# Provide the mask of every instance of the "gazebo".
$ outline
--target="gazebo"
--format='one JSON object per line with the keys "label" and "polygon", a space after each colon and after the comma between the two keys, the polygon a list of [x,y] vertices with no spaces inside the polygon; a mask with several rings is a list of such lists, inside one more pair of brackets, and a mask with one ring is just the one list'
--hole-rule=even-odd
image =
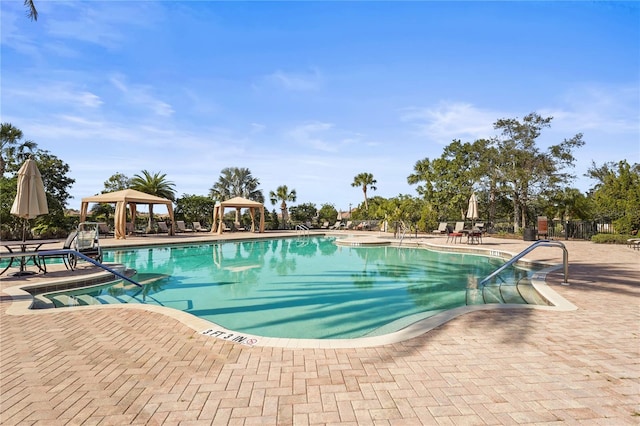
{"label": "gazebo", "polygon": [[234,208],[238,211],[243,208],[247,208],[249,209],[252,222],[251,227],[251,232],[255,232],[255,213],[259,208],[260,214],[260,219],[259,232],[264,233],[264,206],[261,202],[254,201],[240,197],[235,197],[233,198],[216,204],[214,208],[213,218],[212,233],[222,234],[224,229],[222,222],[224,215],[224,208]]}
{"label": "gazebo", "polygon": [[80,222],[85,221],[87,215],[89,203],[116,203],[114,224],[115,232],[115,239],[126,239],[126,209],[128,204],[131,215],[132,224],[135,222],[136,210],[136,204],[161,204],[166,205],[171,222],[171,228],[170,233],[174,234],[174,223],[173,204],[171,200],[151,195],[146,193],[131,189],[124,190],[87,197],[82,199],[81,204]]}

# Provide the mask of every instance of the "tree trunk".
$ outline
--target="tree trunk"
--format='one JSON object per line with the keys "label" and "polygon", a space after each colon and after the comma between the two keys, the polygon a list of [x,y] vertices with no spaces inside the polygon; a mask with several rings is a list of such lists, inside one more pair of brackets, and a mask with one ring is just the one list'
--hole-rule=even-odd
{"label": "tree trunk", "polygon": [[516,234],[519,230],[519,226],[518,222],[520,218],[519,217],[519,200],[517,195],[514,191],[513,208],[514,232]]}

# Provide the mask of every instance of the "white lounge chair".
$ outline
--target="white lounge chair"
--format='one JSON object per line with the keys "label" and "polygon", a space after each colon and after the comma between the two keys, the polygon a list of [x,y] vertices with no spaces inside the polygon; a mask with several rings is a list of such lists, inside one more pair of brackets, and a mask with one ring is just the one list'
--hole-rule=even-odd
{"label": "white lounge chair", "polygon": [[437,230],[432,231],[432,234],[439,234],[439,235],[448,233],[447,232],[447,222],[440,222]]}

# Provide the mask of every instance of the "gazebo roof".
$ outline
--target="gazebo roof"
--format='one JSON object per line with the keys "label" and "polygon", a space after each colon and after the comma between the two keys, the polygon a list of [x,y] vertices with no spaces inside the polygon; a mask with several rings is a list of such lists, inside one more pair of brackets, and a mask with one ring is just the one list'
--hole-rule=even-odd
{"label": "gazebo roof", "polygon": [[242,207],[246,208],[255,207],[262,207],[263,205],[262,203],[244,198],[240,197],[235,197],[228,200],[223,201],[219,204],[224,207]]}
{"label": "gazebo roof", "polygon": [[127,189],[83,198],[82,203],[115,203],[119,202],[147,204],[164,204],[171,205],[172,201],[164,198],[155,196],[139,191],[132,189]]}

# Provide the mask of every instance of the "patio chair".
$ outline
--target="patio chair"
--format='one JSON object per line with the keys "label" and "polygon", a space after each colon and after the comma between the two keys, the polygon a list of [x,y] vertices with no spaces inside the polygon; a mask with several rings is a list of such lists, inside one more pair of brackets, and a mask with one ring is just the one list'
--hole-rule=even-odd
{"label": "patio chair", "polygon": [[[88,222],[83,222],[78,225],[77,235],[76,238],[72,240],[73,243],[71,248],[84,255],[102,264],[102,250],[100,246],[98,227],[96,223]],[[76,266],[79,257],[71,253],[69,256],[69,262],[72,269]]]}
{"label": "patio chair", "polygon": [[324,222],[321,226],[320,228],[323,229],[328,229],[329,227],[329,221],[324,221]]}
{"label": "patio chair", "polygon": [[156,224],[158,227],[158,232],[161,233],[169,233],[169,229],[166,223],[164,222],[157,222]]}
{"label": "patio chair", "polygon": [[338,220],[334,224],[330,229],[337,230],[339,230],[342,226],[342,222]]}
{"label": "patio chair", "polygon": [[442,235],[447,233],[447,222],[440,222],[438,229],[432,231],[432,234]]}
{"label": "patio chair", "polygon": [[540,237],[545,237],[542,239],[547,239],[548,235],[548,220],[546,216],[539,216],[537,219],[537,229],[538,239],[540,239]]}
{"label": "patio chair", "polygon": [[465,223],[463,222],[465,221],[458,221],[460,222],[456,222],[455,229],[454,227],[453,232],[459,232],[463,231]]}
{"label": "patio chair", "polygon": [[[192,222],[193,228],[195,232],[209,232],[209,230],[204,228],[202,226],[199,221],[195,221],[197,222]],[[227,230],[229,229],[225,229],[223,230]]]}
{"label": "patio chair", "polygon": [[[66,269],[74,270],[75,262],[72,262],[72,257],[66,253],[64,254],[38,255],[40,266],[44,273],[47,273],[46,266],[46,259],[61,259],[65,265]],[[68,236],[63,245],[62,249],[72,249],[74,244],[74,240],[77,238],[78,232],[77,230],[71,232]]]}
{"label": "patio chair", "polygon": [[351,229],[352,225],[352,221],[347,221],[344,227],[345,230]]}
{"label": "patio chair", "polygon": [[114,232],[110,230],[107,224],[105,223],[98,223],[98,231],[100,235],[107,236],[114,236]]}
{"label": "patio chair", "polygon": [[193,229],[190,229],[186,228],[185,222],[180,220],[181,221],[176,221],[176,231],[179,232],[193,232]]}
{"label": "patio chair", "polygon": [[447,242],[446,240],[447,244],[451,238],[454,244],[458,238],[461,243],[462,239],[463,233],[459,231],[456,231],[449,226],[447,226]]}
{"label": "patio chair", "polygon": [[234,221],[234,230],[237,231],[246,231],[246,229],[241,223],[236,221],[235,223]]}

